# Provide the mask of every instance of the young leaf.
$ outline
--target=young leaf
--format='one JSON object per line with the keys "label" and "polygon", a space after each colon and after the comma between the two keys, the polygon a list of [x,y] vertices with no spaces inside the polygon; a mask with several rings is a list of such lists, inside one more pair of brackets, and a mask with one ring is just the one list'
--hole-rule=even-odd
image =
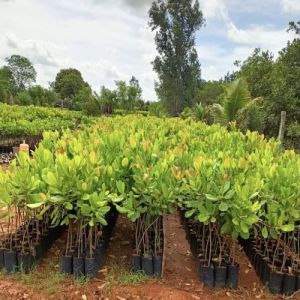
{"label": "young leaf", "polygon": [[229,207],[227,203],[223,202],[221,204],[220,202],[219,209],[219,210],[223,212],[227,211]]}
{"label": "young leaf", "polygon": [[117,190],[118,188],[119,193],[124,194],[125,190],[125,183],[122,181],[118,180],[116,184],[117,186]]}
{"label": "young leaf", "polygon": [[185,216],[186,218],[190,218],[195,212],[195,209],[193,209],[185,212]]}
{"label": "young leaf", "polygon": [[35,209],[43,205],[44,204],[46,203],[42,202],[41,203],[37,203],[27,204],[28,207],[32,209]]}
{"label": "young leaf", "polygon": [[262,231],[262,235],[266,240],[268,237],[268,231],[266,227],[263,227]]}
{"label": "young leaf", "polygon": [[286,224],[288,225],[284,225],[280,228],[285,232],[289,232],[294,231],[295,227],[294,224]]}

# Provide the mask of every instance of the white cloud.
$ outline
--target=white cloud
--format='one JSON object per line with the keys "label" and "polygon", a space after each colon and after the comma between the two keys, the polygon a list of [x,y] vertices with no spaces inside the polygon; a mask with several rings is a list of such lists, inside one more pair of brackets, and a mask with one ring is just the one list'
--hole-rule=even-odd
{"label": "white cloud", "polygon": [[204,15],[205,20],[206,19],[210,19],[214,18],[218,16],[222,5],[222,2],[217,0],[209,0],[211,1],[204,0],[200,0],[199,3]]}
{"label": "white cloud", "polygon": [[281,0],[282,4],[282,5],[284,12],[289,13],[295,14],[296,13],[300,13],[300,1],[298,0]]}
{"label": "white cloud", "polygon": [[232,22],[227,23],[228,28],[228,32],[227,32],[229,40],[237,44],[248,45],[255,47],[258,47],[264,49],[268,49],[276,54],[280,49],[284,47],[287,41],[293,37],[293,34],[287,33],[284,29],[278,30],[266,27],[261,26],[257,26],[245,29],[240,29],[235,26]]}
{"label": "white cloud", "polygon": [[232,71],[238,69],[232,64],[237,60],[243,61],[253,52],[253,48],[250,46],[238,46],[230,50],[224,48],[220,45],[213,45],[209,46],[201,46],[197,47],[197,51],[200,59],[203,63],[202,64],[202,73],[203,77],[207,80],[215,80],[219,79],[225,75],[228,71]]}
{"label": "white cloud", "polygon": [[7,47],[15,50],[12,50],[18,52],[27,57],[36,65],[39,65],[51,67],[59,67],[70,63],[70,60],[66,56],[66,52],[65,48],[59,46],[51,43],[40,40],[29,39],[25,40],[21,40],[15,35],[9,32],[5,37]]}

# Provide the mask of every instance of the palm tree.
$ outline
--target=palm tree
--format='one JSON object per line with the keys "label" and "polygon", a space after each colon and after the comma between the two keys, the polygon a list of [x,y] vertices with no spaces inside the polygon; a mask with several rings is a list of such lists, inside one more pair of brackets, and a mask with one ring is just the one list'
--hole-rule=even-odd
{"label": "palm tree", "polygon": [[197,103],[194,109],[194,118],[199,121],[204,121],[207,114],[207,108],[205,106],[204,107],[200,101],[198,104]]}
{"label": "palm tree", "polygon": [[242,78],[238,78],[225,88],[224,98],[222,104],[214,104],[212,107],[212,112],[215,122],[219,123],[226,126],[229,122],[237,121],[248,109],[252,109],[257,103],[262,100],[262,97],[251,100],[251,96],[247,86],[247,82]]}

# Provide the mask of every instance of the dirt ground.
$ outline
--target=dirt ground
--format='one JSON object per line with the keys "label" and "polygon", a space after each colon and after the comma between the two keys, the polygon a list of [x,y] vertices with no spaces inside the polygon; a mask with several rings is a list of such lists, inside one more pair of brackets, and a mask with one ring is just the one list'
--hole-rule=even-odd
{"label": "dirt ground", "polygon": [[[71,277],[65,277],[59,273],[59,265],[58,258],[64,246],[65,237],[60,238],[52,247],[46,257],[30,275],[10,274],[0,273],[0,300],[30,299],[34,300],[53,299],[88,300],[92,299],[111,300],[139,300],[146,299],[171,300],[250,299],[283,299],[269,294],[261,284],[244,252],[240,251],[238,260],[241,268],[239,289],[235,290],[210,290],[203,287],[197,276],[196,262],[189,250],[188,244],[185,238],[185,232],[180,224],[178,214],[166,216],[166,234],[167,238],[165,267],[163,279],[152,279],[139,275],[133,275],[128,272],[130,268],[130,259],[133,237],[133,226],[124,216],[119,216],[107,253],[106,261],[97,278],[89,281],[75,280]],[[299,295],[295,295],[292,299],[300,299]]]}

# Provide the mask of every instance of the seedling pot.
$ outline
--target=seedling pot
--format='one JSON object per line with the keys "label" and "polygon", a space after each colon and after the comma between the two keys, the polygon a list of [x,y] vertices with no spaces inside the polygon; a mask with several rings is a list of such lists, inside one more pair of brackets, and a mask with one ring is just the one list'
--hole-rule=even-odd
{"label": "seedling pot", "polygon": [[17,261],[17,255],[16,251],[4,251],[4,267],[7,272],[15,272],[17,269],[18,264]]}
{"label": "seedling pot", "polygon": [[4,253],[5,249],[0,249],[0,269],[4,268]]}
{"label": "seedling pot", "polygon": [[87,278],[93,278],[97,276],[98,266],[97,261],[95,257],[93,258],[87,258],[86,256],[85,261],[85,274]]}
{"label": "seedling pot", "polygon": [[297,283],[297,277],[293,274],[286,274],[284,275],[283,284],[282,293],[287,296],[291,295],[295,292]]}
{"label": "seedling pot", "polygon": [[35,250],[35,255],[34,257],[35,261],[39,261],[43,256],[44,254],[43,249],[41,243],[39,243],[34,246]]}
{"label": "seedling pot", "polygon": [[272,270],[270,273],[269,288],[270,292],[273,294],[277,294],[281,293],[282,289],[283,283],[284,274],[283,273]]}
{"label": "seedling pot", "polygon": [[152,256],[146,256],[148,257],[143,257],[142,260],[142,269],[146,275],[151,276],[153,276],[153,261]]}
{"label": "seedling pot", "polygon": [[95,252],[95,257],[96,263],[98,268],[100,268],[102,264],[104,253],[104,247],[96,247]]}
{"label": "seedling pot", "polygon": [[212,263],[210,266],[204,266],[204,265],[200,267],[200,272],[203,283],[205,287],[209,288],[213,288],[214,286],[214,267]]}
{"label": "seedling pot", "polygon": [[67,274],[73,274],[73,258],[72,256],[64,255],[60,257],[60,268],[62,273]]}
{"label": "seedling pot", "polygon": [[153,270],[154,276],[160,277],[162,272],[162,256],[160,256],[156,255],[158,256],[153,256]]}
{"label": "seedling pot", "polygon": [[140,272],[142,270],[141,265],[142,260],[140,255],[134,254],[132,254],[132,272]]}
{"label": "seedling pot", "polygon": [[227,267],[225,266],[215,266],[215,280],[214,287],[217,288],[225,288],[226,284],[227,272]]}
{"label": "seedling pot", "polygon": [[270,273],[271,269],[269,265],[267,260],[264,260],[265,263],[264,270],[263,274],[262,279],[263,284],[267,284],[269,281],[270,277]]}
{"label": "seedling pot", "polygon": [[296,286],[296,290],[300,290],[300,270],[298,270],[297,273],[297,279]]}
{"label": "seedling pot", "polygon": [[238,286],[238,281],[240,268],[239,265],[228,265],[227,268],[227,277],[226,286],[227,288],[236,289]]}
{"label": "seedling pot", "polygon": [[84,264],[84,258],[82,257],[75,257],[74,255],[73,260],[73,273],[75,277],[76,278],[77,278],[81,277],[85,275]]}

